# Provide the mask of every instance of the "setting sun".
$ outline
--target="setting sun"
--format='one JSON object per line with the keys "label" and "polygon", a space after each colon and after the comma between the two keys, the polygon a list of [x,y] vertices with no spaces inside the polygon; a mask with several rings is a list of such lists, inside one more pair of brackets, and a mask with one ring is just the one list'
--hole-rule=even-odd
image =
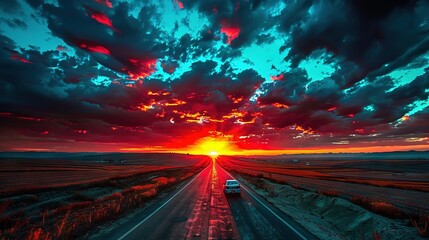
{"label": "setting sun", "polygon": [[216,151],[212,151],[208,154],[211,156],[218,156],[218,153]]}
{"label": "setting sun", "polygon": [[202,154],[211,156],[226,155],[232,155],[236,153],[237,151],[235,146],[226,139],[222,138],[215,138],[207,137],[205,138],[199,139],[197,142],[189,147],[191,150],[190,152],[194,154]]}

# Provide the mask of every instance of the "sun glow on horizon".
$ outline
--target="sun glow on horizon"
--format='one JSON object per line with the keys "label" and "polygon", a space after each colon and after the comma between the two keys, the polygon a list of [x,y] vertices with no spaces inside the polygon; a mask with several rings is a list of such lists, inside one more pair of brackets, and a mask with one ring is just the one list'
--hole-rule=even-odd
{"label": "sun glow on horizon", "polygon": [[[214,156],[227,155],[241,155],[245,156],[252,155],[271,155],[294,154],[313,154],[336,153],[358,153],[381,152],[406,151],[429,151],[429,145],[425,144],[408,146],[400,146],[396,145],[388,146],[375,146],[367,147],[369,146],[358,147],[360,146],[337,148],[311,148],[299,149],[295,148],[291,149],[240,149],[233,143],[225,139],[207,137],[194,142],[196,143],[185,148],[178,149],[166,148],[155,148],[135,147],[119,148],[120,152],[170,152],[185,154]],[[41,151],[53,151],[50,149],[44,149]],[[16,148],[16,150],[24,150],[22,149]]]}
{"label": "sun glow on horizon", "polygon": [[237,153],[237,149],[236,148],[228,139],[220,138],[205,137],[196,141],[195,144],[192,145],[188,147],[189,151],[189,153],[195,154],[199,154],[208,155],[212,157],[216,157],[220,155],[233,155]]}

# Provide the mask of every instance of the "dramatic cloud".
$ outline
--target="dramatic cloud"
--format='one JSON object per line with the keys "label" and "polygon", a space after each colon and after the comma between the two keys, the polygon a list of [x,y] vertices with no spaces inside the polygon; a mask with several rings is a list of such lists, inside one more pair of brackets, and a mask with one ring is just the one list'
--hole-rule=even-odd
{"label": "dramatic cloud", "polygon": [[86,2],[66,0],[53,1],[15,0],[0,2],[0,129],[0,150],[44,149],[58,151],[118,151],[126,149],[147,150],[185,150],[200,140],[209,138],[226,140],[240,149],[286,150],[293,149],[322,149],[347,151],[347,147],[364,151],[369,148],[391,146],[390,150],[401,149],[429,149],[429,127],[427,123],[429,100],[429,2],[424,0],[364,1],[319,1],[233,0],[220,3],[216,1],[171,0],[155,1],[123,1],[95,0]]}

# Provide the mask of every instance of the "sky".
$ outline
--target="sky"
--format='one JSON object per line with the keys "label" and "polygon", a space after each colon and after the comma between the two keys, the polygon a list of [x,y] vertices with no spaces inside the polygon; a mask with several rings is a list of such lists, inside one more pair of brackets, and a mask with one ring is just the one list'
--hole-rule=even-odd
{"label": "sky", "polygon": [[313,0],[224,0],[169,0],[135,1],[95,0],[82,1],[62,0],[9,0],[0,2],[0,151],[113,152],[167,152],[237,154],[263,154],[429,150],[429,13],[429,1],[407,0]]}

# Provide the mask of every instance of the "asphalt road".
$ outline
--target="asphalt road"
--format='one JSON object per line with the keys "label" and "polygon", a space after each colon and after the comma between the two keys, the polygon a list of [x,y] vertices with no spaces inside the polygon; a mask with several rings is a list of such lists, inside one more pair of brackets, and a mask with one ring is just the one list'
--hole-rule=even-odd
{"label": "asphalt road", "polygon": [[234,178],[217,164],[213,163],[180,188],[170,193],[163,199],[127,221],[117,226],[114,231],[106,234],[102,239],[224,239],[316,239],[309,233],[294,221],[261,198],[254,192],[243,184],[241,196],[225,196],[223,192],[223,184],[226,179]]}

